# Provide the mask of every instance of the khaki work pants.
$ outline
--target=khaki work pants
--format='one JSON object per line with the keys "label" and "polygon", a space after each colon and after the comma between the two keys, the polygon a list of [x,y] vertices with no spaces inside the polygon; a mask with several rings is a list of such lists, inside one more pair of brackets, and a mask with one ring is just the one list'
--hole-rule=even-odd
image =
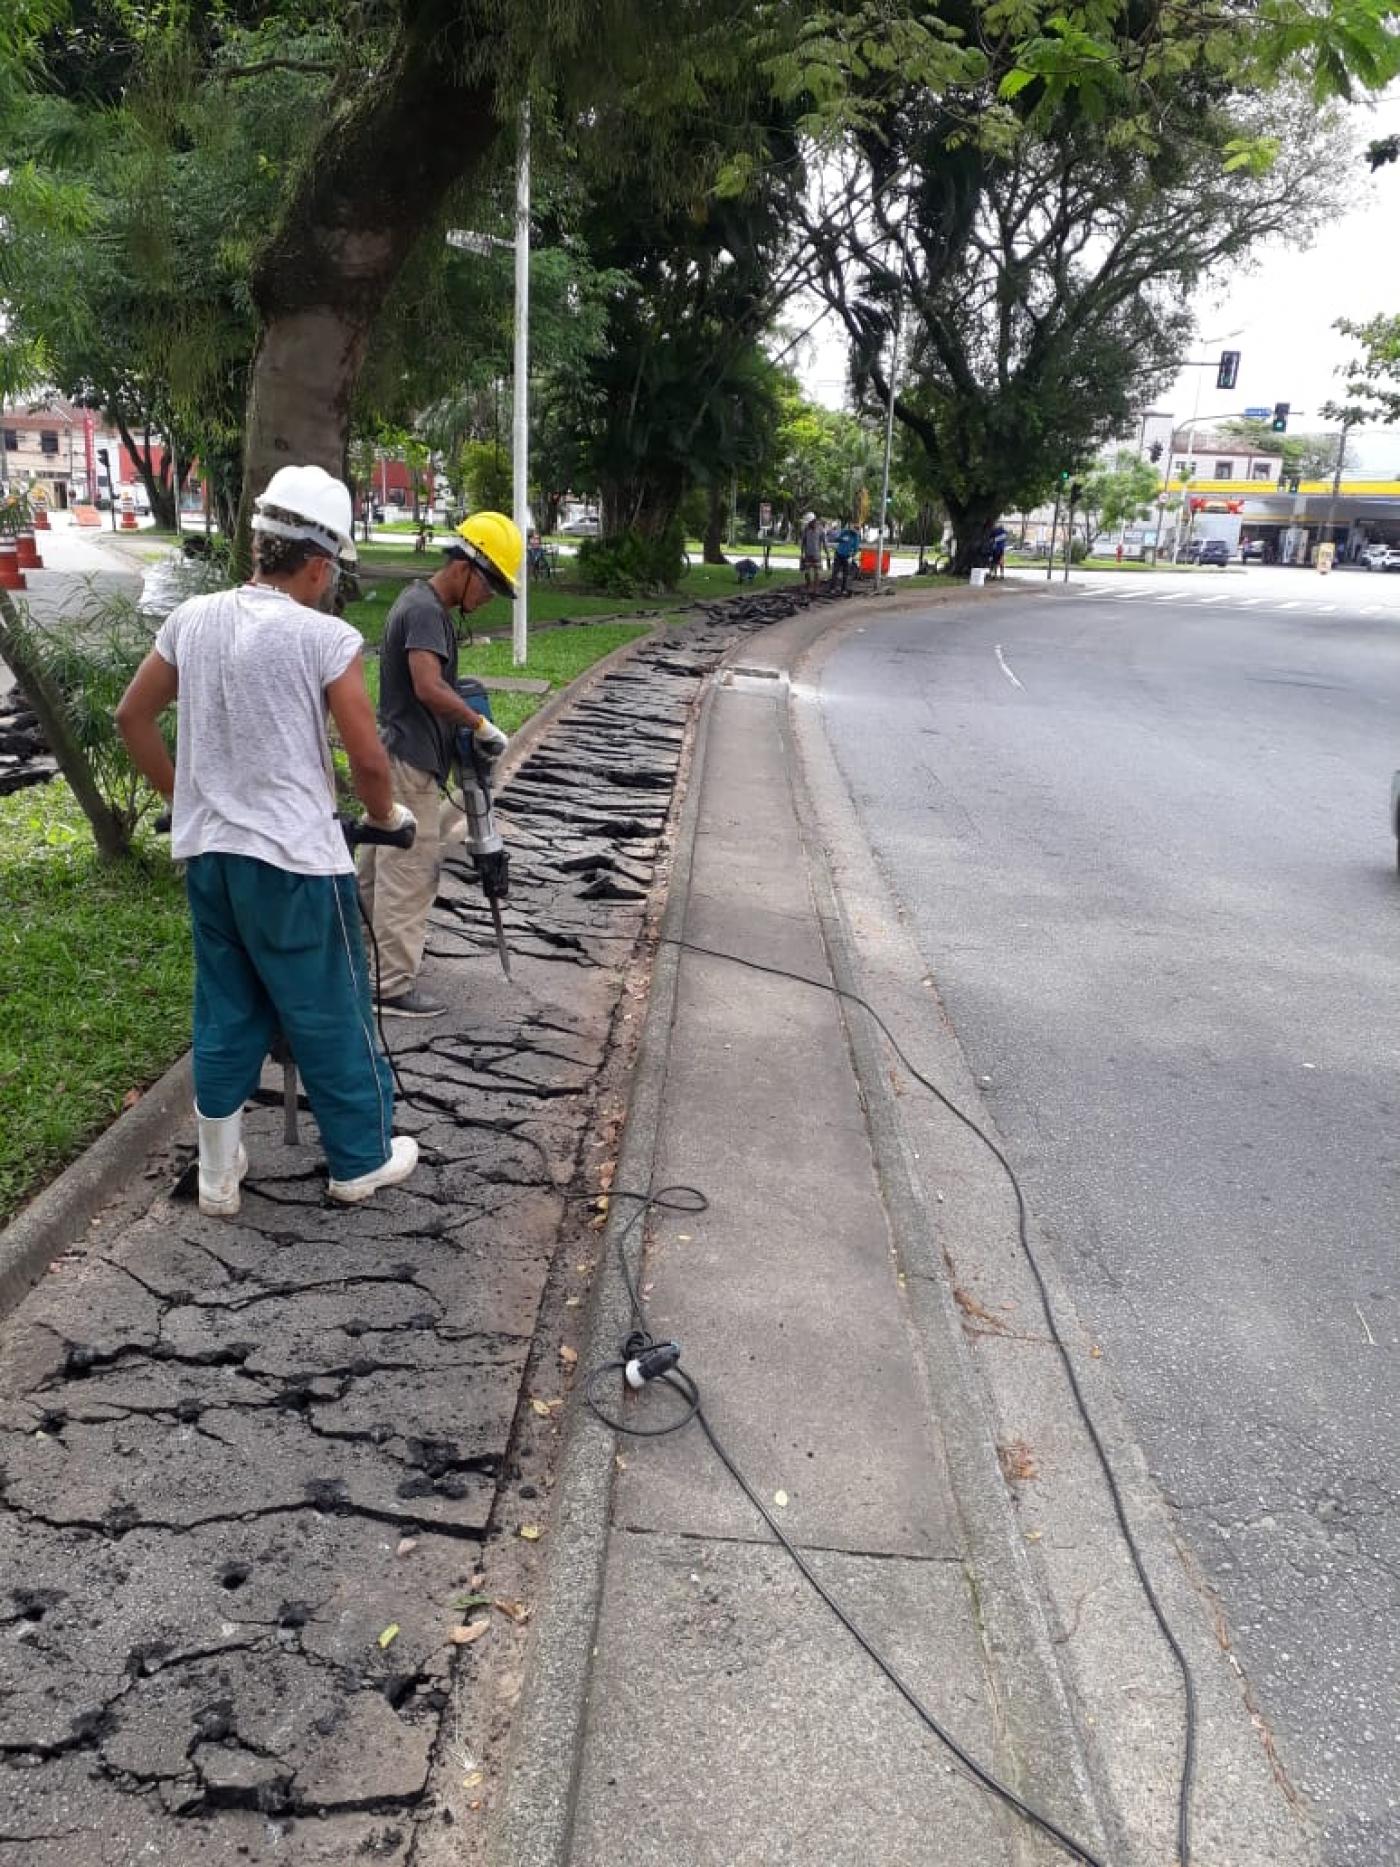
{"label": "khaki work pants", "polygon": [[465,826],[464,814],[441,795],[436,777],[390,755],[393,797],[412,811],[419,827],[411,850],[366,844],[360,851],[358,872],[361,898],[378,946],[379,996],[390,1000],[410,990],[422,965],[429,913],[436,897],[445,847],[461,839]]}

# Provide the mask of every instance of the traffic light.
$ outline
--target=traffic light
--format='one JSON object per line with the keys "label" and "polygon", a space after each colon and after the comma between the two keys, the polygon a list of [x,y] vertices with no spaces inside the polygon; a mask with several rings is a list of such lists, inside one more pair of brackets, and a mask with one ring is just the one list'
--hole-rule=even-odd
{"label": "traffic light", "polygon": [[1062,491],[1068,486],[1070,479],[1070,474],[1068,470],[1062,470],[1059,476],[1059,485]]}
{"label": "traffic light", "polygon": [[1233,390],[1237,384],[1241,353],[1232,349],[1221,352],[1217,378],[1217,388],[1223,390]]}
{"label": "traffic light", "polygon": [[1150,446],[1148,452],[1151,462],[1155,464],[1161,459],[1164,450],[1163,445],[1160,441],[1153,441]]}
{"label": "traffic light", "polygon": [[1284,402],[1274,404],[1274,411],[1270,429],[1275,433],[1283,433],[1287,431],[1288,421],[1291,404]]}

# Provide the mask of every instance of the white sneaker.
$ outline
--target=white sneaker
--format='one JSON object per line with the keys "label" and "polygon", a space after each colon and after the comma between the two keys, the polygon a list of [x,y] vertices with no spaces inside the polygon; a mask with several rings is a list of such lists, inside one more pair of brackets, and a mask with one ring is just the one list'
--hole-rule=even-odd
{"label": "white sneaker", "polygon": [[392,1140],[390,1157],[377,1169],[349,1180],[330,1179],[327,1190],[330,1198],[341,1203],[352,1204],[365,1201],[382,1188],[396,1185],[408,1178],[418,1164],[419,1152],[417,1141],[411,1137],[397,1136]]}
{"label": "white sneaker", "polygon": [[240,1141],[242,1110],[227,1118],[212,1119],[202,1116],[196,1107],[199,1146],[198,1193],[200,1211],[205,1215],[229,1218],[239,1214],[241,1202],[240,1184],[248,1169],[248,1156]]}

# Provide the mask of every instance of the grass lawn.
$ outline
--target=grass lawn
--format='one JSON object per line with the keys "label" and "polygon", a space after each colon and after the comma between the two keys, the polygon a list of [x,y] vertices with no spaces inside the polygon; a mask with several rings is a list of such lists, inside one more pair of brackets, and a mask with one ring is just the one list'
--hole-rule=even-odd
{"label": "grass lawn", "polygon": [[[736,595],[741,593],[732,566],[709,566],[695,563],[673,593],[624,598],[584,590],[566,574],[529,581],[528,602],[531,625],[566,619],[613,617],[645,612],[652,618],[690,601]],[[399,580],[374,581],[371,565],[366,562],[363,599],[346,607],[345,616],[364,634],[367,642],[377,646],[391,605],[404,586]],[[496,636],[511,632],[513,607],[503,598],[496,598],[473,614],[471,624],[474,634]],[[761,592],[797,582],[795,569],[775,571],[753,586]],[[426,574],[436,567],[430,559],[417,558],[415,568]]]}
{"label": "grass lawn", "polygon": [[[462,677],[524,677],[549,681],[551,693],[559,690],[603,657],[647,631],[649,623],[612,622],[552,631],[533,640],[525,668],[514,667],[510,640],[462,646],[459,664]],[[508,734],[517,730],[550,696],[502,692],[491,695],[492,716]],[[379,694],[379,664],[376,657],[368,657],[364,668],[371,698],[377,706]]]}
{"label": "grass lawn", "polygon": [[65,784],[58,780],[0,799],[0,1107],[0,1224],[120,1112],[126,1092],[149,1084],[189,1045],[193,965],[182,881],[160,848],[128,865],[108,867],[97,860],[85,820]]}

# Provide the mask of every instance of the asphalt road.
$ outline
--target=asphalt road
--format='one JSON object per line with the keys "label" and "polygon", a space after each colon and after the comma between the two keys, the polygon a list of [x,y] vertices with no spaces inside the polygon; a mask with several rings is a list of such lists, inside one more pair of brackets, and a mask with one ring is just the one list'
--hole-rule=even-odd
{"label": "asphalt road", "polygon": [[1400,1859],[1400,1170],[1396,968],[1400,891],[1386,802],[1400,747],[1400,581],[1297,572],[1014,595],[886,619],[832,656],[823,680],[827,722],[869,837],[914,925],[974,1070],[990,1078],[993,1110],[1084,1317],[1112,1359],[1137,1435],[1224,1607],[1284,1768],[1319,1817],[1328,1867],[1374,1867]]}

